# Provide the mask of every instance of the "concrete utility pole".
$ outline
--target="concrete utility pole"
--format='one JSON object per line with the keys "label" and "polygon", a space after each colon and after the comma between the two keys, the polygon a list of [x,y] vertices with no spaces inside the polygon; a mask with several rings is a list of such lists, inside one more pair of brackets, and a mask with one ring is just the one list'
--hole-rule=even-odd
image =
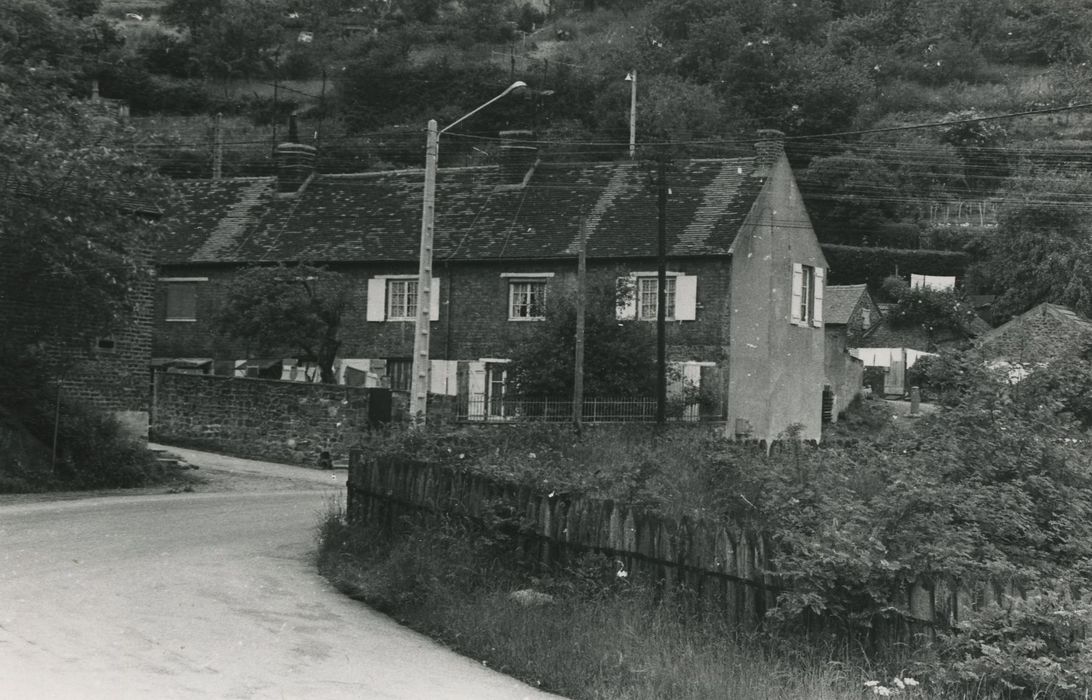
{"label": "concrete utility pole", "polygon": [[423,425],[426,419],[430,363],[430,317],[436,185],[438,161],[439,136],[443,133],[512,92],[527,87],[523,81],[516,81],[498,95],[438,131],[436,120],[429,120],[427,128],[425,174],[422,209],[417,299],[410,407],[411,420],[416,424]]}
{"label": "concrete utility pole", "polygon": [[434,234],[435,192],[438,163],[438,139],[439,135],[437,122],[433,119],[428,121],[427,132],[424,187],[418,275],[416,329],[412,364],[413,380],[411,400],[411,421],[424,423],[426,415],[429,371],[431,286]]}
{"label": "concrete utility pole", "polygon": [[630,121],[629,156],[631,160],[635,159],[636,135],[637,94],[637,72],[635,68],[626,75],[626,80],[631,82]]}
{"label": "concrete utility pole", "polygon": [[657,312],[657,392],[656,423],[661,424],[666,423],[666,210],[668,189],[666,175],[666,158],[661,158],[658,164],[658,225]]}
{"label": "concrete utility pole", "polygon": [[586,291],[586,258],[587,224],[586,219],[581,219],[579,238],[576,312],[573,406],[573,421],[578,434],[581,428],[584,390],[583,385],[585,337]]}

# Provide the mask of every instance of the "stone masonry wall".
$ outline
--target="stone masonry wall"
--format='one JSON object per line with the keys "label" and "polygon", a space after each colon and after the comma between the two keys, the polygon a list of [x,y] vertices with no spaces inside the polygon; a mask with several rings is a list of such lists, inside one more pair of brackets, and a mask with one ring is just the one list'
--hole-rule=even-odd
{"label": "stone masonry wall", "polygon": [[212,447],[231,453],[311,466],[321,466],[324,451],[335,461],[347,457],[349,448],[357,444],[369,425],[369,407],[373,393],[386,390],[343,386],[179,373],[161,372],[156,374],[153,398],[151,436],[156,441],[185,445]]}
{"label": "stone masonry wall", "polygon": [[[60,383],[62,395],[114,414],[128,431],[139,437],[147,436],[150,386],[149,364],[151,357],[154,280],[148,278],[135,283],[130,293],[133,313],[107,337],[87,339],[60,337],[53,330],[51,316],[59,314],[79,314],[81,309],[66,309],[49,299],[40,299],[33,303],[21,302],[0,295],[0,319],[3,323],[5,339],[16,347],[38,348],[49,372]],[[7,274],[1,263],[0,274]]]}

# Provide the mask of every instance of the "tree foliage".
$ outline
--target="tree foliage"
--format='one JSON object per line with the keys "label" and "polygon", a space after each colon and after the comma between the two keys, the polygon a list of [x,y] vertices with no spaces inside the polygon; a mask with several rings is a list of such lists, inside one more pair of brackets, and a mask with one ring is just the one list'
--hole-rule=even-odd
{"label": "tree foliage", "polygon": [[286,7],[282,0],[172,0],[164,7],[163,20],[187,31],[189,45],[188,50],[200,71],[205,75],[224,78],[262,74],[275,65],[279,57],[279,49]]}
{"label": "tree foliage", "polygon": [[972,269],[971,276],[977,286],[998,296],[992,310],[995,322],[1000,322],[1025,311],[1042,302],[1049,302],[1067,306],[1086,316],[1092,314],[1092,242],[1088,221],[1088,198],[1092,191],[1092,178],[1086,175],[1055,171],[1029,172],[1021,177],[1022,188],[1008,192],[1008,203],[1001,210],[997,229],[983,242],[984,259]]}
{"label": "tree foliage", "polygon": [[351,281],[342,274],[308,264],[250,267],[232,277],[224,286],[223,302],[214,319],[215,326],[224,337],[245,343],[249,351],[265,354],[275,353],[296,354],[303,360],[317,362],[323,383],[335,383],[333,363],[341,344],[339,336],[342,318],[351,301]]}
{"label": "tree foliage", "polygon": [[[589,292],[585,323],[584,396],[608,398],[648,397],[654,395],[656,371],[655,337],[650,324],[635,322],[620,322],[616,320],[616,290],[609,285]],[[573,390],[575,355],[576,305],[574,296],[557,294],[548,298],[546,320],[537,324],[533,336],[512,349],[509,371],[516,394],[527,399],[563,398],[571,396]]]}
{"label": "tree foliage", "polygon": [[884,281],[883,293],[895,303],[884,316],[892,326],[906,328],[910,327],[921,328],[931,337],[946,331],[959,339],[969,339],[976,334],[975,326],[981,323],[973,307],[959,290],[937,290],[924,287],[913,288],[901,277],[891,276]]}
{"label": "tree foliage", "polygon": [[94,23],[57,13],[49,4],[4,0],[0,6],[0,139],[4,144],[0,160],[0,258],[3,262],[0,287],[7,298],[42,309],[33,320],[43,334],[66,338],[107,334],[124,323],[135,302],[134,291],[151,273],[146,255],[155,215],[169,194],[164,182],[153,176],[132,148],[132,136],[105,107],[75,100],[69,91],[85,69],[110,50],[98,40]]}

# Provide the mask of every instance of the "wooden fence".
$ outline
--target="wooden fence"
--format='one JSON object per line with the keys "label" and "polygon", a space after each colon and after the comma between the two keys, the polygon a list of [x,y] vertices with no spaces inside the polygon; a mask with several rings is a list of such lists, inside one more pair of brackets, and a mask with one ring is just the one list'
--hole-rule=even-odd
{"label": "wooden fence", "polygon": [[[405,517],[426,520],[443,514],[465,518],[482,523],[513,522],[525,556],[546,567],[562,565],[587,552],[599,552],[611,558],[627,575],[654,582],[668,597],[679,585],[696,594],[702,602],[714,605],[741,627],[758,626],[783,589],[769,567],[772,542],[763,533],[735,524],[655,516],[625,504],[568,494],[543,494],[526,487],[422,463],[364,459],[364,452],[355,449],[350,455],[347,502],[350,521],[373,526],[392,528]],[[889,612],[872,620],[868,643],[874,649],[932,639],[934,629],[952,626],[971,609],[1002,605],[1006,595],[1019,594],[1011,585],[967,585],[947,580],[930,581],[922,576],[891,604]],[[832,621],[815,618],[812,623],[815,630],[837,627]]]}

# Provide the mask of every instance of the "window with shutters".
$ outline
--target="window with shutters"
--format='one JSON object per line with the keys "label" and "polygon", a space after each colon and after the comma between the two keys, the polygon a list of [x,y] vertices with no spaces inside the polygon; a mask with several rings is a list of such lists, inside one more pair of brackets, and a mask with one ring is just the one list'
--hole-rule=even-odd
{"label": "window with shutters", "polygon": [[[631,272],[628,276],[617,279],[616,317],[620,320],[632,320],[655,321],[657,317],[658,299],[658,276],[656,272]],[[666,277],[665,294],[666,299],[665,312],[666,319],[674,321],[693,321],[697,319],[697,276],[669,270]]]}
{"label": "window with shutters", "polygon": [[793,264],[791,311],[791,322],[796,325],[822,327],[822,305],[825,269],[803,264]]}
{"label": "window with shutters", "polygon": [[417,313],[417,295],[418,285],[417,280],[397,279],[388,279],[387,284],[387,302],[386,319],[393,321],[415,321]]}
{"label": "window with shutters", "polygon": [[546,288],[547,284],[545,280],[514,280],[509,282],[509,320],[545,320],[545,308]]}

